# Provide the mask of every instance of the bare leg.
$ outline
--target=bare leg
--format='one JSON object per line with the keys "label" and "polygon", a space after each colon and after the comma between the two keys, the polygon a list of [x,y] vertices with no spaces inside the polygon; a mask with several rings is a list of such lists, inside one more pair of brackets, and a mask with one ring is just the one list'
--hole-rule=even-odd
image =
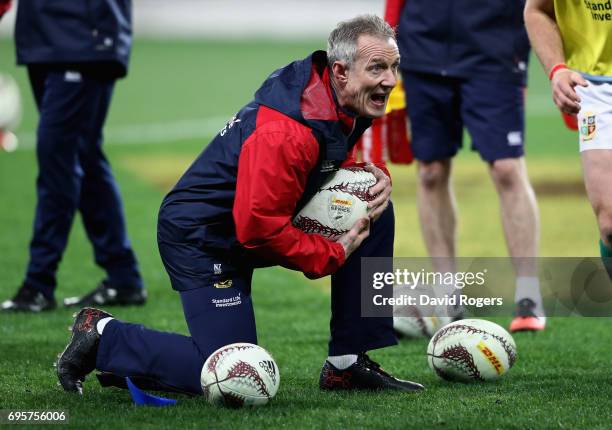
{"label": "bare leg", "polygon": [[[427,163],[419,161],[418,170],[418,185],[417,198],[421,228],[426,247],[429,255],[432,259],[433,270],[437,272],[456,272],[455,248],[456,242],[456,203],[451,181],[451,158]],[[458,295],[460,290],[455,289],[454,285],[436,286],[431,293],[440,297]],[[446,310],[447,316],[461,318],[463,313],[462,306],[453,306]]]}
{"label": "bare leg", "polygon": [[606,248],[612,248],[612,185],[612,150],[606,149],[599,150],[590,150],[581,152],[581,156],[584,175],[584,179],[588,197],[596,216],[600,234],[600,238]]}
{"label": "bare leg", "polygon": [[427,251],[431,257],[448,257],[446,258],[434,258],[433,262],[434,270],[444,272],[456,272],[455,255],[456,229],[456,203],[450,180],[451,168],[451,159],[425,163],[418,162],[418,189],[417,198],[421,228]]}
{"label": "bare leg", "polygon": [[537,276],[537,267],[535,259],[538,255],[539,243],[539,214],[534,192],[527,175],[526,165],[523,157],[497,160],[490,165],[490,172],[498,193],[500,201],[502,222],[509,253],[513,259],[513,263],[518,277],[532,277]]}
{"label": "bare leg", "polygon": [[499,196],[502,222],[509,253],[512,259],[516,275],[515,301],[517,305],[515,317],[510,326],[511,331],[525,330],[529,331],[542,330],[545,326],[544,312],[539,284],[537,263],[536,259],[539,247],[539,214],[534,192],[528,178],[525,161],[523,157],[497,160],[490,165],[490,172]]}

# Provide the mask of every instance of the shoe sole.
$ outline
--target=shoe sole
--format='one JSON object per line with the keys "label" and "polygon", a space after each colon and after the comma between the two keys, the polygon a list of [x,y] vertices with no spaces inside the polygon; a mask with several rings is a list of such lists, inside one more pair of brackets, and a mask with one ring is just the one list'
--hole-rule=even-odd
{"label": "shoe sole", "polygon": [[59,383],[65,391],[70,392],[74,392],[82,395],[82,382],[84,381],[78,380],[81,382],[81,386],[74,384],[74,388],[68,381],[64,382],[64,375],[61,374],[63,368],[60,364],[66,351],[69,349],[72,344],[74,337],[74,330],[72,325],[69,329],[72,333],[70,340],[67,345],[62,352],[58,354],[56,363],[55,363],[57,378],[58,376]]}
{"label": "shoe sole", "polygon": [[510,325],[509,332],[532,331],[541,331],[545,329],[545,323],[541,321],[536,317],[518,317],[514,318]]}

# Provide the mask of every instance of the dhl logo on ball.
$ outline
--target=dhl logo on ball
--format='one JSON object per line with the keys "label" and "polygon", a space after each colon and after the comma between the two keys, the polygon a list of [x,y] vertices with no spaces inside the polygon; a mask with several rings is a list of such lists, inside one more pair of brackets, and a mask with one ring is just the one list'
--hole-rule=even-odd
{"label": "dhl logo on ball", "polygon": [[497,357],[487,346],[482,340],[477,345],[477,347],[483,354],[492,365],[495,368],[496,372],[500,375],[505,371],[501,362]]}
{"label": "dhl logo on ball", "polygon": [[335,205],[346,206],[352,206],[353,202],[349,200],[345,199],[341,199],[336,197],[332,197],[331,202],[331,203]]}

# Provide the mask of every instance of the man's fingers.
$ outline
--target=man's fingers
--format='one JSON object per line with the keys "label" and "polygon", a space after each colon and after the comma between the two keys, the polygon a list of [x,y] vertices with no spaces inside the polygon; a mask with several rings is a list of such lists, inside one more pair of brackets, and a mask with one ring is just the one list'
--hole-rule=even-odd
{"label": "man's fingers", "polygon": [[339,238],[338,238],[337,242],[341,244],[345,250],[345,254],[347,258],[353,251],[359,247],[363,240],[369,236],[369,228],[370,222],[368,218],[361,218],[355,222],[349,231]]}
{"label": "man's fingers", "polygon": [[365,165],[364,169],[372,173],[377,180],[376,184],[371,187],[367,192],[372,196],[376,196],[373,200],[369,202],[367,206],[369,211],[369,220],[376,221],[384,211],[389,204],[389,200],[391,193],[391,183],[390,179],[382,170],[370,163]]}
{"label": "man's fingers", "polygon": [[565,94],[560,93],[555,95],[555,103],[560,107],[567,107],[565,108],[575,107],[579,108],[581,106],[577,102],[567,97]]}
{"label": "man's fingers", "polygon": [[368,194],[372,195],[370,196],[375,196],[381,193],[385,188],[385,184],[380,181],[368,189]]}
{"label": "man's fingers", "polygon": [[370,166],[376,170],[374,171],[370,171],[375,177],[377,181],[368,191],[370,195],[375,195],[379,193],[387,187],[388,187],[390,183],[390,179],[379,169],[374,166]]}
{"label": "man's fingers", "polygon": [[360,218],[362,219],[358,220],[355,227],[356,227],[358,233],[362,233],[364,231],[368,231],[369,229],[369,219],[367,218]]}
{"label": "man's fingers", "polygon": [[382,178],[378,178],[378,180],[376,184],[369,188],[368,192],[371,196],[375,196],[380,194],[384,191],[389,191],[384,194],[390,194],[390,180],[384,173]]}
{"label": "man's fingers", "polygon": [[587,87],[588,85],[588,81],[585,80],[580,74],[576,73],[575,73],[571,75],[571,79],[574,86],[577,85],[584,86],[582,87]]}
{"label": "man's fingers", "polygon": [[356,248],[368,237],[369,237],[370,232],[369,228],[360,233],[360,234],[357,241],[356,242]]}
{"label": "man's fingers", "polygon": [[574,115],[580,112],[580,107],[572,104],[562,104],[558,105],[560,110],[565,113]]}
{"label": "man's fingers", "polygon": [[579,112],[580,108],[580,104],[572,100],[562,93],[560,92],[556,92],[553,97],[555,104],[563,111],[569,113],[575,113]]}
{"label": "man's fingers", "polygon": [[378,178],[379,174],[379,172],[383,172],[380,169],[373,164],[369,162],[365,164],[364,169],[365,170],[373,174],[374,174],[374,176]]}
{"label": "man's fingers", "polygon": [[577,103],[581,101],[580,97],[579,96],[574,89],[574,87],[569,85],[559,86],[559,92],[566,97],[571,100]]}
{"label": "man's fingers", "polygon": [[369,230],[369,218],[361,218],[354,223],[350,230],[346,233],[350,241],[351,240],[355,240],[356,237],[365,230]]}
{"label": "man's fingers", "polygon": [[390,194],[391,194],[389,189],[385,189],[384,191],[380,193],[372,200],[367,204],[368,209],[376,208],[378,206],[384,203],[389,198]]}
{"label": "man's fingers", "polygon": [[377,207],[369,213],[371,221],[376,221],[382,214],[387,208],[389,205],[389,201],[387,200],[381,205]]}
{"label": "man's fingers", "polygon": [[556,73],[552,83],[553,95],[553,100],[556,106],[563,112],[571,114],[577,114],[581,108],[580,104],[581,100],[575,89],[576,86],[588,87],[588,82],[578,73],[570,69],[561,69]]}
{"label": "man's fingers", "polygon": [[370,220],[367,218],[363,218],[359,221],[361,221],[361,228],[358,232],[357,240],[356,241],[358,247],[364,239],[369,236],[370,228]]}
{"label": "man's fingers", "polygon": [[370,163],[368,163],[364,166],[364,170],[368,171],[368,172],[372,173],[377,180],[377,184],[381,183],[382,182],[387,183],[391,182],[390,181],[387,175],[381,169],[374,165]]}
{"label": "man's fingers", "polygon": [[553,79],[553,84],[558,83],[565,82],[573,87],[577,85],[584,86],[584,87],[588,86],[588,81],[585,80],[580,73],[570,69],[561,69],[555,73],[555,79]]}
{"label": "man's fingers", "polygon": [[574,88],[575,88],[577,82],[574,81],[571,76],[563,76],[562,78],[555,81],[552,87],[553,91],[553,94],[562,94],[570,99],[578,101],[579,97]]}

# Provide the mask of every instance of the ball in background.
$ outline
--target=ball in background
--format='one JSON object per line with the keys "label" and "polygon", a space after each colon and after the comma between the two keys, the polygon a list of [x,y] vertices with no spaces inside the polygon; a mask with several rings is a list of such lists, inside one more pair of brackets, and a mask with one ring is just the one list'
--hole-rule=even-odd
{"label": "ball in background", "polygon": [[490,381],[498,379],[512,367],[517,357],[517,351],[515,342],[511,335],[503,328],[497,324],[486,320],[472,319],[467,319],[454,322],[445,326],[435,333],[429,343],[427,350],[428,363],[430,367],[437,375],[446,380],[466,382],[475,381]]}
{"label": "ball in background", "polygon": [[[425,338],[430,339],[439,329],[452,321],[452,318],[447,316],[423,316],[419,314],[414,316],[393,316],[393,322],[395,331],[400,335],[407,338]],[[418,309],[416,309],[415,314],[418,313]]]}
{"label": "ball in background", "polygon": [[0,73],[0,130],[15,130],[19,124],[22,112],[20,92],[17,84],[11,76],[7,74]]}
{"label": "ball in background", "polygon": [[[439,329],[453,321],[449,313],[451,310],[448,306],[436,305],[419,305],[397,304],[393,306],[393,317],[394,329],[399,336],[409,338],[425,338],[430,339]],[[415,289],[402,286],[393,286],[394,298],[400,298],[401,295],[411,295],[416,298],[419,295],[426,295],[431,296],[434,292],[431,287],[425,286],[417,286]]]}

